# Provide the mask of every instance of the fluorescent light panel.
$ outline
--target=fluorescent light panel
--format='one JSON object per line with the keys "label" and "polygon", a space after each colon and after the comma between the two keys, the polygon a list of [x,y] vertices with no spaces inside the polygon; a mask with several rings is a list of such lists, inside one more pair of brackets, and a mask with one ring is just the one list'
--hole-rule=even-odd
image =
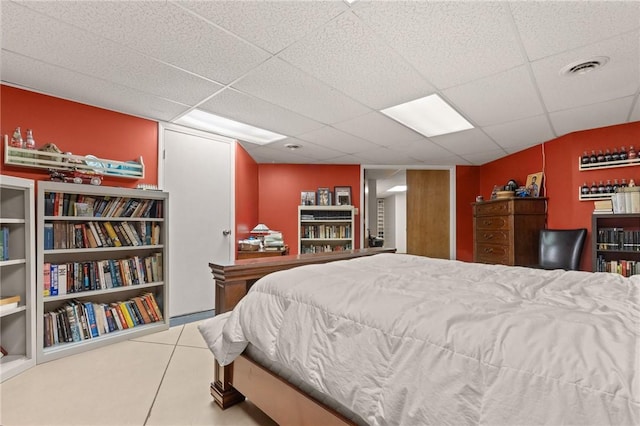
{"label": "fluorescent light panel", "polygon": [[248,142],[259,144],[265,144],[286,138],[286,136],[282,135],[229,119],[212,114],[198,109],[195,109],[174,121],[175,123],[229,137]]}
{"label": "fluorescent light panel", "polygon": [[428,137],[436,136],[456,132],[473,128],[471,124],[440,97],[436,93],[428,96],[382,110],[382,113],[410,128]]}
{"label": "fluorescent light panel", "polygon": [[393,187],[389,189],[388,188],[388,192],[406,192],[407,188],[407,185],[397,185]]}

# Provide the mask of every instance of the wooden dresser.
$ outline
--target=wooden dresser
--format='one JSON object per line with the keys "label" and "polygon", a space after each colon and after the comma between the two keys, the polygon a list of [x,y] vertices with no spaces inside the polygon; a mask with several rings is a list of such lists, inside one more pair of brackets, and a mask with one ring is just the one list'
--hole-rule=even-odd
{"label": "wooden dresser", "polygon": [[487,201],[473,204],[474,262],[496,264],[527,266],[537,264],[538,260],[539,231],[545,227],[546,217],[546,198],[512,198]]}

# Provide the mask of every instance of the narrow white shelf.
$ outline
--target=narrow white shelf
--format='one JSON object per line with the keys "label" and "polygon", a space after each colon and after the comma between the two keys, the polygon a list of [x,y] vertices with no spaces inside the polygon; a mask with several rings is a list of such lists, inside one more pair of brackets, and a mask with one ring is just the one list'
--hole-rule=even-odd
{"label": "narrow white shelf", "polygon": [[616,168],[634,166],[640,165],[640,158],[613,161],[603,162],[594,163],[582,164],[581,157],[578,158],[579,170],[582,171],[604,169]]}
{"label": "narrow white shelf", "polygon": [[14,259],[12,260],[0,261],[0,267],[16,265],[24,264],[28,261],[25,259]]}

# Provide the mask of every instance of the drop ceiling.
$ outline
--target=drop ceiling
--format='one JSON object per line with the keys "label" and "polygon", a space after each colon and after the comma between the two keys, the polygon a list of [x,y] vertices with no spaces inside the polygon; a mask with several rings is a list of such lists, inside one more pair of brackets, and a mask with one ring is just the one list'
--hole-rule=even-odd
{"label": "drop ceiling", "polygon": [[[494,2],[274,1],[0,1],[2,30],[0,76],[2,83],[158,121],[171,121],[196,108],[288,136],[284,139],[264,146],[241,142],[254,159],[261,163],[363,164],[372,165],[479,165],[575,131],[640,120],[640,1]],[[470,130],[427,139],[378,112],[382,109],[434,93],[439,94],[476,127]],[[607,65],[583,75],[563,76],[559,71],[569,64],[603,56],[609,58]],[[285,147],[287,143],[301,146],[294,151]]]}

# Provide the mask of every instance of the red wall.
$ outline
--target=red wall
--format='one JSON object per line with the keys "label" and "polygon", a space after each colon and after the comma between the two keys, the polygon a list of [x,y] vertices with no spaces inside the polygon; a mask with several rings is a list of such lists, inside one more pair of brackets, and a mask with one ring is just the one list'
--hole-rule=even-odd
{"label": "red wall", "polygon": [[250,230],[258,224],[258,211],[259,199],[258,176],[258,165],[240,144],[236,144],[235,167],[235,217],[236,239],[240,240],[250,237]]}
{"label": "red wall", "polygon": [[[591,216],[594,206],[592,201],[579,201],[578,189],[583,183],[611,179],[633,179],[640,185],[640,166],[584,171],[578,171],[578,160],[584,151],[588,152],[616,148],[624,146],[628,149],[630,145],[635,145],[636,150],[640,149],[640,122],[619,125],[572,133],[500,159],[479,167],[479,178],[460,167],[457,168],[457,188],[467,193],[467,188],[478,188],[478,193],[489,199],[493,185],[505,185],[509,179],[514,179],[520,184],[524,184],[528,174],[544,171],[544,188],[548,203],[547,228],[587,228],[589,232],[582,258],[581,269],[590,271],[592,266],[590,249],[591,241]],[[457,213],[458,235],[457,258],[467,261],[473,238],[471,231],[467,234],[463,229],[471,229],[472,213],[470,205],[458,195]]]}
{"label": "red wall", "polygon": [[259,164],[258,168],[259,172],[259,200],[258,217],[260,222],[266,224],[270,229],[282,232],[285,243],[289,245],[290,254],[298,254],[297,240],[298,236],[297,218],[301,191],[315,191],[320,187],[329,187],[333,192],[334,186],[352,186],[352,203],[359,211],[356,217],[355,248],[359,248],[360,233],[360,165],[313,165],[291,164]]}
{"label": "red wall", "polygon": [[[37,148],[49,142],[55,143],[63,152],[69,151],[77,155],[93,154],[97,157],[120,161],[133,160],[142,156],[145,167],[145,178],[138,180],[111,178],[104,178],[103,185],[109,186],[134,187],[139,183],[157,184],[158,156],[158,137],[157,122],[94,107],[3,85],[0,85],[0,134],[8,134],[10,138],[15,128],[20,125],[24,137],[27,128],[32,128]],[[32,169],[8,166],[4,166],[4,142],[0,150],[2,157],[1,173],[36,180],[49,180],[48,173],[43,169]]]}
{"label": "red wall", "polygon": [[469,262],[473,261],[473,225],[471,211],[471,205],[475,200],[476,196],[480,194],[479,187],[480,189],[480,168],[476,166],[458,166],[456,169],[456,259]]}

